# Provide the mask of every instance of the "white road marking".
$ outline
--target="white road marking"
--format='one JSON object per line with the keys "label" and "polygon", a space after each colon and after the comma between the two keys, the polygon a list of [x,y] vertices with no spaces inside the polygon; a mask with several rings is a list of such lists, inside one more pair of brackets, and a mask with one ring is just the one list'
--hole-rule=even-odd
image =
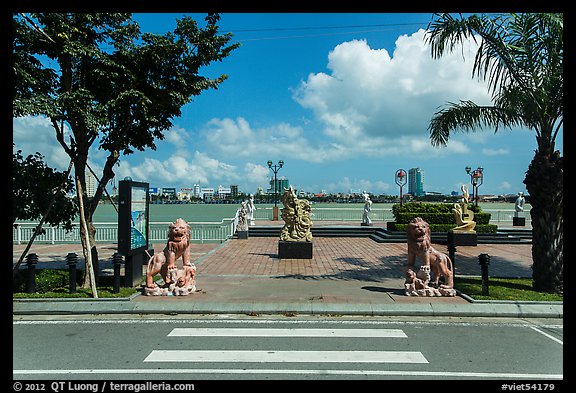
{"label": "white road marking", "polygon": [[[351,320],[339,320],[335,319],[319,320],[308,320],[298,319],[294,320],[284,319],[277,319],[275,320],[267,319],[180,319],[176,318],[166,319],[109,319],[95,320],[91,319],[45,320],[13,320],[13,325],[39,325],[82,324],[130,324],[134,323],[145,324],[247,324],[256,325],[279,324],[299,325],[308,324],[353,325],[397,325],[399,324],[415,326],[423,325],[444,326],[473,327],[531,327],[531,325],[523,322],[519,323],[509,322],[464,322],[458,321],[450,322],[437,320],[431,321],[409,321],[403,320],[381,321]],[[563,329],[563,324],[551,324],[546,326],[550,328]]]}
{"label": "white road marking", "polygon": [[290,362],[301,363],[326,362],[331,363],[335,362],[340,363],[429,363],[421,352],[401,351],[304,351],[244,350],[153,350],[143,362],[266,362]]}
{"label": "white road marking", "polygon": [[77,375],[81,374],[90,375],[99,374],[122,375],[133,375],[142,374],[149,375],[176,374],[181,376],[186,374],[190,374],[196,376],[204,374],[264,374],[327,375],[365,375],[419,377],[454,378],[476,378],[497,379],[501,378],[512,379],[563,379],[563,374],[514,373],[468,372],[457,372],[443,371],[439,372],[429,371],[358,370],[308,369],[213,369],[204,369],[200,368],[186,369],[167,369],[156,368],[152,369],[81,369],[13,370],[13,375]]}
{"label": "white road marking", "polygon": [[543,335],[560,344],[563,345],[563,341],[554,337],[551,335],[535,327],[531,326],[530,327],[531,329]]}
{"label": "white road marking", "polygon": [[407,338],[406,334],[400,329],[317,329],[295,328],[279,329],[269,328],[258,328],[254,329],[244,328],[175,328],[167,335],[182,337],[186,336],[199,337],[226,337],[230,336],[249,337],[350,337],[389,338]]}

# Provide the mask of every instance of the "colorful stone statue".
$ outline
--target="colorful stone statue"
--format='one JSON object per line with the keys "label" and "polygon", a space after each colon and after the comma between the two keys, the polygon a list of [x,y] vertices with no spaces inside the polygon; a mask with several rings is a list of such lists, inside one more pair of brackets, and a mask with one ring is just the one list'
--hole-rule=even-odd
{"label": "colorful stone statue", "polygon": [[474,218],[474,214],[472,210],[468,210],[469,201],[469,197],[468,190],[466,185],[462,185],[461,189],[463,193],[463,198],[459,204],[454,204],[453,210],[457,225],[452,231],[461,232],[470,232],[475,233],[474,229],[477,223],[473,220]]}
{"label": "colorful stone statue", "polygon": [[312,236],[311,229],[313,225],[310,216],[311,212],[311,208],[308,200],[305,199],[299,200],[296,195],[292,187],[285,190],[281,198],[284,207],[281,211],[282,218],[285,222],[280,234],[280,239],[284,241],[297,242],[312,242]]}

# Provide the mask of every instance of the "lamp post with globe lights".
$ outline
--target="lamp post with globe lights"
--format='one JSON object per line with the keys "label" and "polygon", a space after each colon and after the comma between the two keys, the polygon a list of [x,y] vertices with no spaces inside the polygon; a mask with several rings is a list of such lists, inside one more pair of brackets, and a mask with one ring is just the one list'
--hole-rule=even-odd
{"label": "lamp post with globe lights", "polygon": [[274,164],[270,159],[267,163],[269,168],[274,172],[274,202],[273,217],[273,221],[277,221],[278,219],[278,210],[277,201],[278,197],[277,188],[277,173],[279,169],[283,167],[284,163],[284,161],[283,160],[279,160],[278,164]]}
{"label": "lamp post with globe lights", "polygon": [[471,167],[467,166],[465,169],[467,174],[469,174],[471,179],[471,183],[473,188],[473,200],[475,201],[475,205],[478,206],[478,202],[479,198],[478,189],[483,183],[483,172],[484,168],[479,166],[476,170],[472,171]]}

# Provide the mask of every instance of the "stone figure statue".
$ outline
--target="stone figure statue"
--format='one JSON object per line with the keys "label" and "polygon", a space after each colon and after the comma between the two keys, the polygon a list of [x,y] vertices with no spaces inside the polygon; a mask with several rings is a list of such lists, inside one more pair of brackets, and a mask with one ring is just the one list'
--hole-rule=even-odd
{"label": "stone figure statue", "polygon": [[466,185],[462,185],[461,189],[463,193],[463,198],[459,204],[454,204],[453,212],[456,220],[457,226],[451,230],[453,231],[468,232],[475,232],[474,229],[477,223],[473,220],[474,218],[474,214],[472,210],[468,210],[469,201],[469,197],[468,190]]}
{"label": "stone figure statue", "polygon": [[240,232],[243,231],[248,231],[248,223],[247,219],[248,209],[248,205],[247,201],[242,201],[241,206],[237,211],[237,217],[238,221],[236,226],[236,230]]}
{"label": "stone figure statue", "polygon": [[365,190],[363,194],[365,201],[364,208],[363,210],[362,225],[370,225],[372,224],[371,220],[369,216],[371,209],[372,202],[370,199],[369,195]]}
{"label": "stone figure statue", "polygon": [[254,226],[255,224],[254,216],[254,212],[256,209],[254,202],[254,195],[250,193],[249,199],[247,202],[247,215],[248,225],[250,226]]}
{"label": "stone figure statue", "polygon": [[519,192],[518,194],[518,198],[516,199],[515,206],[515,210],[517,213],[521,213],[524,212],[524,207],[525,199],[522,192]]}
{"label": "stone figure statue", "polygon": [[281,211],[281,216],[285,223],[280,234],[280,239],[284,241],[305,242],[312,242],[312,236],[311,229],[313,224],[310,217],[311,213],[311,208],[308,200],[305,199],[299,200],[296,195],[296,194],[291,186],[290,188],[285,190],[281,198],[284,207]]}

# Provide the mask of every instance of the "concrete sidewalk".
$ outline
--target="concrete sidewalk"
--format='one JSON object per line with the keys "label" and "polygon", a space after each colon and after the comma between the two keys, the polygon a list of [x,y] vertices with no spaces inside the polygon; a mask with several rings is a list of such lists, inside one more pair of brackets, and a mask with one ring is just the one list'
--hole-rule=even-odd
{"label": "concrete sidewalk", "polygon": [[[233,239],[220,244],[192,244],[191,249],[192,259],[197,267],[197,292],[186,296],[161,297],[137,295],[127,299],[44,300],[38,299],[14,300],[13,315],[34,314],[223,314],[237,313],[253,315],[262,314],[366,315],[407,316],[444,316],[465,317],[470,316],[535,318],[563,318],[563,302],[529,302],[473,301],[466,296],[425,298],[405,296],[403,289],[403,271],[406,260],[406,244],[380,244],[368,238],[336,237],[332,238],[314,237],[313,259],[278,259],[278,238],[254,237],[247,239]],[[456,277],[481,275],[478,254],[487,253],[491,256],[490,277],[531,277],[531,244],[482,244],[475,247],[458,246],[456,254],[455,269]],[[34,245],[30,251],[39,254],[39,266],[65,267],[64,260],[68,252],[82,254],[80,245]],[[111,269],[111,256],[116,250],[116,244],[98,245],[101,271],[109,274]],[[14,262],[18,259],[24,246],[13,247]],[[448,253],[445,245],[433,244],[437,250]],[[155,252],[161,252],[164,245],[154,245]]]}

